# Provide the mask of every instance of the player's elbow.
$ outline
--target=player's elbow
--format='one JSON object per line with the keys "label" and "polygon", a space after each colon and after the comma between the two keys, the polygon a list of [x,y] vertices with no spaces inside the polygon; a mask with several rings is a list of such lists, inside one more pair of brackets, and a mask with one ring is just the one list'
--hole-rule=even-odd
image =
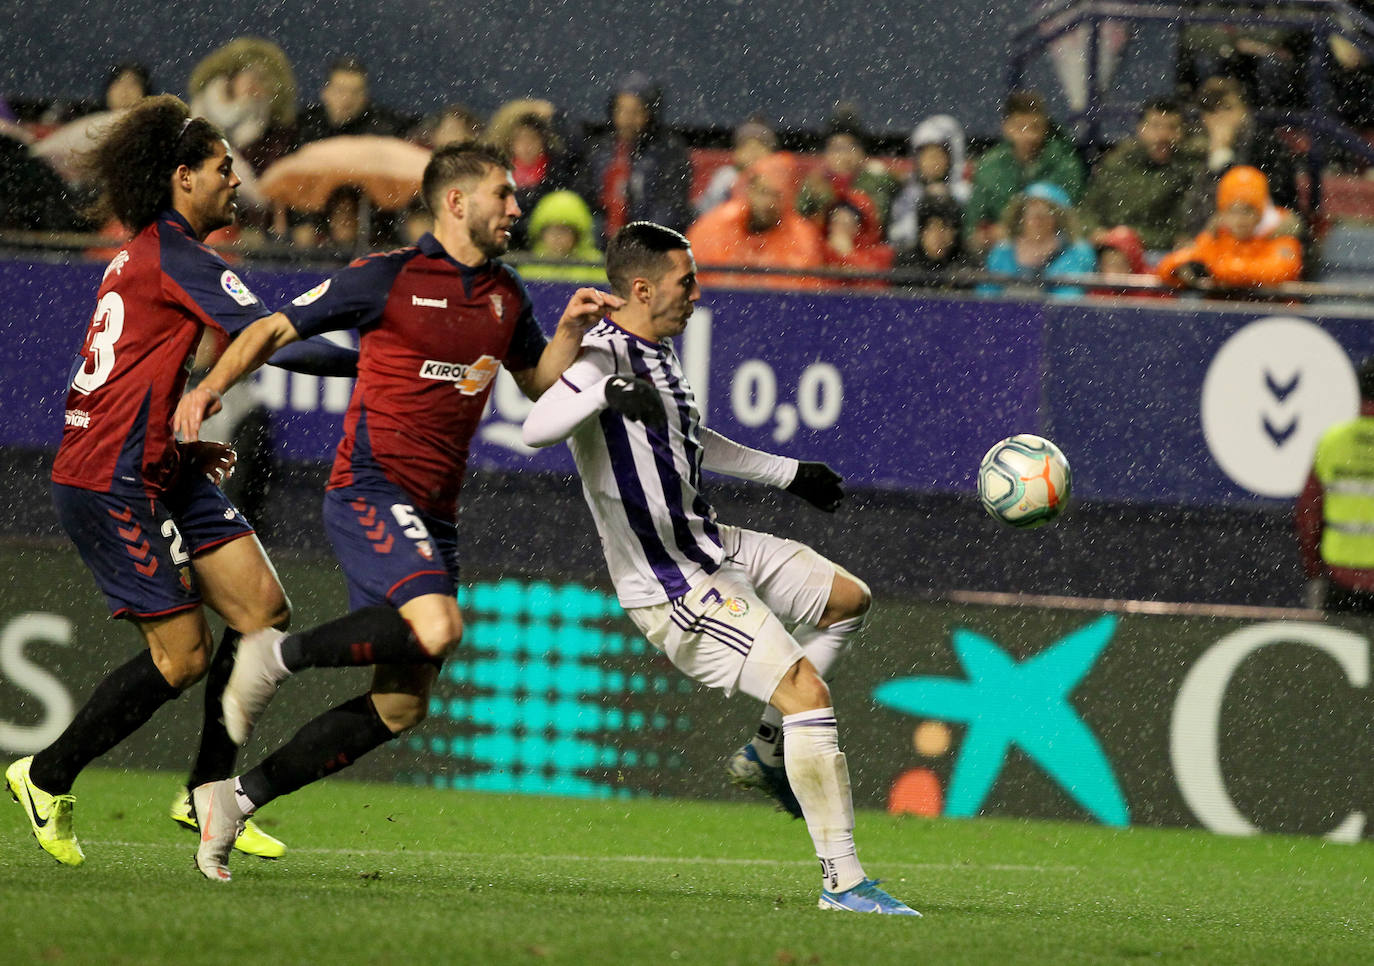
{"label": "player's elbow", "polygon": [[537,449],[546,448],[560,441],[549,433],[538,426],[536,420],[531,419],[526,421],[522,427],[521,437],[526,446]]}

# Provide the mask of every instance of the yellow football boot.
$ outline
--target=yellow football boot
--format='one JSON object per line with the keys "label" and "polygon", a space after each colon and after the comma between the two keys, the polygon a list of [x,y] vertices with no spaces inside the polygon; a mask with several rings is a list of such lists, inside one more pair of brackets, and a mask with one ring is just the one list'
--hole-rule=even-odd
{"label": "yellow football boot", "polygon": [[34,757],[30,756],[14,762],[6,770],[6,779],[13,798],[23,807],[39,845],[62,864],[75,867],[85,863],[84,853],[72,829],[73,795],[50,795],[32,784],[28,775]]}

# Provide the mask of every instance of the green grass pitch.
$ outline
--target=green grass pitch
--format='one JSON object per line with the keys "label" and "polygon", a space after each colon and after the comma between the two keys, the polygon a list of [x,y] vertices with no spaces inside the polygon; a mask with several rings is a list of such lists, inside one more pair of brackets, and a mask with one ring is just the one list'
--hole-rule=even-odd
{"label": "green grass pitch", "polygon": [[922,820],[862,812],[857,835],[867,871],[926,915],[922,920],[818,912],[818,873],[804,826],[760,805],[637,799],[606,801],[497,796],[328,780],[272,805],[260,819],[292,849],[275,863],[235,855],[231,885],[210,884],[192,869],[193,837],[165,818],[177,776],[92,769],[77,783],[77,826],[89,859],[79,870],[61,867],[36,847],[19,808],[5,798],[0,825],[0,963],[199,964],[473,963],[660,964],[982,964],[1053,963],[1356,964],[1374,958],[1374,853],[1368,843],[1352,846],[1291,837],[1223,838],[1204,833],[996,820]]}

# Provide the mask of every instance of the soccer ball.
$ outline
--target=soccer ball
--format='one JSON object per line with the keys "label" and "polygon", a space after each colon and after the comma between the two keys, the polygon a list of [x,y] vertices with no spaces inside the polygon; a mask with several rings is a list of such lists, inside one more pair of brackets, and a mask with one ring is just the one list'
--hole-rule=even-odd
{"label": "soccer ball", "polygon": [[1062,452],[1049,440],[1030,434],[1019,434],[996,443],[982,459],[978,473],[978,495],[983,508],[1000,523],[1019,528],[1034,528],[1050,522],[1062,512],[1069,499],[1072,479],[1070,467]]}

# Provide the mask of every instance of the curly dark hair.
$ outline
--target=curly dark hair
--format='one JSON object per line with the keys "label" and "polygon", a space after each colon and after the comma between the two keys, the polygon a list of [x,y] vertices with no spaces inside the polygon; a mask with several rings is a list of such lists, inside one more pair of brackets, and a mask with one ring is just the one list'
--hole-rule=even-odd
{"label": "curly dark hair", "polygon": [[83,156],[80,163],[87,180],[96,184],[100,194],[90,213],[93,220],[102,222],[112,215],[134,234],[153,223],[160,212],[172,206],[171,178],[180,165],[195,167],[214,154],[216,146],[225,136],[205,118],[192,118],[187,104],[171,94],[144,98],[113,125],[101,141]]}

